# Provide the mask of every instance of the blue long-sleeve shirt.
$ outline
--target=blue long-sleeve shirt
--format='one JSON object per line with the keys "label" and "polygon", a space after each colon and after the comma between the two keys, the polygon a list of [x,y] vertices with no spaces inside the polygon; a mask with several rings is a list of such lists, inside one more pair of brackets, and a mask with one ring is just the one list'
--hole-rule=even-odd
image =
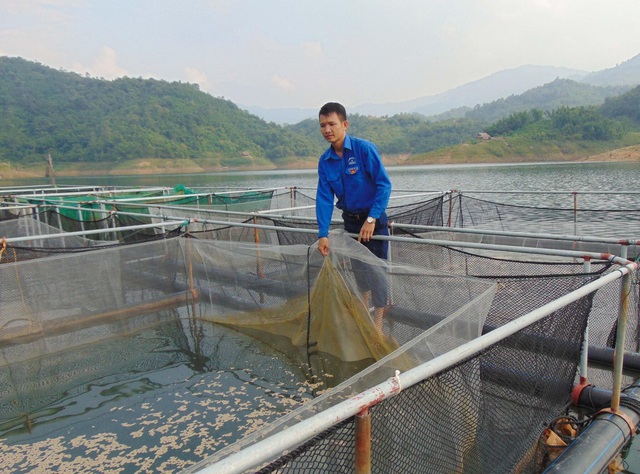
{"label": "blue long-sleeve shirt", "polygon": [[342,158],[338,156],[331,146],[321,156],[318,163],[318,183],[316,195],[316,214],[319,231],[318,238],[327,237],[333,211],[334,197],[338,199],[335,206],[342,210],[355,213],[368,212],[368,216],[378,219],[382,213],[386,210],[391,192],[391,183],[380,156],[374,144],[368,141],[346,135],[343,145],[343,154]]}

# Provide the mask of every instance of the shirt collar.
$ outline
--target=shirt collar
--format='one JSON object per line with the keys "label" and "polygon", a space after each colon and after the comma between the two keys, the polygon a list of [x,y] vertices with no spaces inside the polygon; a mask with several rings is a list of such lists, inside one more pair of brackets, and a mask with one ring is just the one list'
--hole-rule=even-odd
{"label": "shirt collar", "polygon": [[[351,140],[350,136],[346,133],[343,145],[343,150],[347,149],[351,150],[352,149]],[[333,148],[332,146],[329,146],[328,152],[325,159],[333,158],[334,159],[341,159],[336,153]]]}

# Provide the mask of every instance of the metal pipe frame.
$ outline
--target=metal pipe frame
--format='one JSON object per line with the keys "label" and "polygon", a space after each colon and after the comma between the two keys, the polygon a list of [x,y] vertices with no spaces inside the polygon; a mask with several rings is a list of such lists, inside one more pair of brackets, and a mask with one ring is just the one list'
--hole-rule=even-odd
{"label": "metal pipe frame", "polygon": [[[441,357],[450,356],[455,364],[459,360],[458,354],[465,354],[463,359],[474,355],[464,351],[473,351],[474,344],[480,340],[484,345],[476,350],[479,351],[496,342],[548,315],[557,309],[617,279],[622,279],[620,295],[620,307],[616,355],[614,362],[614,385],[611,411],[615,413],[619,408],[624,350],[623,346],[628,308],[631,272],[637,270],[638,264],[619,257],[604,253],[546,249],[465,242],[453,242],[446,240],[430,240],[390,236],[378,236],[379,240],[419,243],[431,245],[451,246],[512,252],[554,255],[581,258],[585,261],[594,260],[607,260],[622,266],[615,271],[530,313],[467,344]],[[374,392],[364,391],[359,401],[368,400],[366,405],[359,405],[355,414],[398,392],[396,387],[414,385],[425,378],[418,379],[414,369],[397,377],[397,382],[389,382],[392,386],[373,388]],[[233,223],[226,221],[203,219],[181,220],[161,223],[164,225],[187,225],[191,222],[207,223],[273,230],[273,226],[258,225],[249,223]],[[100,230],[50,235],[49,237],[71,235],[85,235],[89,233],[101,233],[105,230]],[[293,232],[316,233],[314,229],[280,228],[278,230],[288,230]],[[149,224],[140,226],[126,226],[121,230],[150,227],[157,227],[161,224]],[[318,430],[310,436],[327,428],[321,421]],[[6,239],[9,241],[28,240],[33,237]],[[298,444],[306,439],[295,438]],[[241,471],[214,471],[209,472],[243,472]],[[375,400],[371,402],[370,397],[376,394]],[[492,339],[504,333],[500,339]],[[288,429],[285,433],[297,433]],[[47,238],[47,236],[38,236],[37,238]],[[274,443],[271,437],[268,443]],[[429,362],[435,363],[439,358]]]}
{"label": "metal pipe frame", "polygon": [[[62,238],[72,236],[79,236],[101,234],[105,233],[105,229],[92,229],[94,230],[89,230],[70,232],[65,232],[53,234],[46,234],[35,236],[30,236],[6,238],[5,242],[10,243],[23,242],[42,239]],[[181,220],[172,220],[159,223],[135,225],[131,226],[109,228],[108,232],[113,232],[133,230],[139,230],[143,229],[173,226],[184,226],[188,225],[188,220],[183,219]]]}
{"label": "metal pipe frame", "polygon": [[[375,235],[371,239],[378,240],[384,240],[392,242],[403,242],[450,247],[495,250],[518,253],[525,253],[561,256],[579,259],[608,260],[621,258],[608,253],[588,252],[568,250],[513,246],[497,244],[488,244],[469,242],[434,239],[418,239],[414,237],[388,236]],[[298,233],[317,234],[316,229],[305,229],[290,227],[274,227],[274,226],[214,219],[186,218],[175,216],[145,214],[117,211],[110,211],[98,209],[89,209],[95,212],[107,212],[122,215],[161,219],[166,221],[181,222],[185,225],[192,223],[202,223],[227,226],[247,227],[268,230],[288,231]],[[58,238],[62,235],[82,235],[92,232],[88,230],[77,233],[69,233],[55,234]],[[74,206],[56,206],[64,209],[82,210]],[[135,229],[139,226],[120,227],[118,230]],[[147,227],[159,227],[161,223],[155,224],[146,224]],[[30,238],[16,238],[26,241]],[[357,234],[348,234],[353,237],[357,237]],[[96,233],[104,232],[103,228]]]}
{"label": "metal pipe frame", "polygon": [[[208,193],[178,194],[164,195],[158,196],[149,196],[131,197],[118,199],[118,202],[141,202],[153,200],[167,200],[188,197],[205,197],[213,195],[218,195],[241,194],[248,191],[253,192],[264,192],[288,189],[284,187],[275,187],[271,188],[223,191]],[[164,192],[173,191],[175,188],[161,187],[151,187],[149,188],[123,188],[100,190],[95,190],[88,195],[114,194],[143,192],[156,192],[160,191]],[[88,193],[74,190],[74,192],[58,192],[45,195],[47,199],[54,199],[60,197],[82,196]],[[32,195],[13,194],[10,196],[27,199],[37,199]]]}
{"label": "metal pipe frame", "polygon": [[[431,231],[440,231],[453,233],[483,235],[490,235],[521,238],[533,238],[563,241],[576,241],[588,243],[600,243],[620,245],[624,247],[640,245],[640,240],[630,239],[623,239],[562,234],[534,233],[504,231],[433,226],[414,225],[390,223],[390,227]],[[171,205],[167,206],[152,206],[164,209],[185,210],[250,218],[254,217],[258,214],[263,217],[270,218],[286,218],[297,221],[315,223],[314,218],[276,214],[271,211],[267,213],[257,212],[251,213],[232,211],[197,209]],[[45,206],[71,210],[138,217],[168,219],[182,219],[182,217],[159,214],[146,214],[132,212],[90,208],[84,208],[77,206],[45,204]],[[449,241],[449,246],[464,247],[468,243],[457,241]],[[211,223],[219,224],[234,225],[239,223],[228,221],[211,220]],[[113,201],[105,200],[104,204],[116,204],[121,201]],[[421,239],[430,242],[440,242],[434,239]],[[340,220],[333,219],[332,224],[340,224]],[[202,223],[209,220],[199,219],[197,221]],[[382,239],[382,236],[374,236],[373,239]],[[309,206],[304,206],[295,209],[301,209]],[[148,208],[147,204],[140,207]],[[285,226],[277,229],[287,229]],[[315,233],[315,229],[308,232]],[[94,201],[94,205],[100,201]],[[283,211],[292,209],[282,209]]]}

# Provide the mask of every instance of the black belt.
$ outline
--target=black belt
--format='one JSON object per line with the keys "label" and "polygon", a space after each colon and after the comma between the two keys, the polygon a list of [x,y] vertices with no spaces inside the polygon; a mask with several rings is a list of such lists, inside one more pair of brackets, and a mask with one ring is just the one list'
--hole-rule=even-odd
{"label": "black belt", "polygon": [[343,211],[343,217],[348,218],[354,220],[363,220],[367,218],[369,214],[369,213],[368,209],[363,211],[357,212]]}

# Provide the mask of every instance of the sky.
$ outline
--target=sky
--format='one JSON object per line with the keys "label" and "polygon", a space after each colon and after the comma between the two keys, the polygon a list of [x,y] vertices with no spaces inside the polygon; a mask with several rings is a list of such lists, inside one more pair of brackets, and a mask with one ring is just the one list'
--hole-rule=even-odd
{"label": "sky", "polygon": [[125,76],[197,83],[201,90],[243,106],[271,108],[318,108],[327,101],[339,101],[348,106],[399,102],[437,94],[500,71],[526,65],[558,66],[592,72],[616,66],[640,53],[640,0],[177,0],[0,0],[0,56],[21,57],[53,68],[110,80]]}

